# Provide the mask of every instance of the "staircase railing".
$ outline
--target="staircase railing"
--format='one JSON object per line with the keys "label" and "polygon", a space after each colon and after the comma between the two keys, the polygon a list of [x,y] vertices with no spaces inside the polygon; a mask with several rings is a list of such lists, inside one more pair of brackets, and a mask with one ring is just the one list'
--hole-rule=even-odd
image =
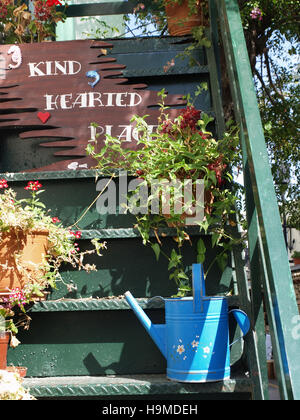
{"label": "staircase railing", "polygon": [[212,13],[212,17],[218,20],[210,23],[214,27],[219,24],[226,59],[235,111],[235,116],[241,131],[241,143],[243,155],[248,227],[248,238],[250,254],[252,307],[255,323],[257,340],[260,346],[265,345],[265,331],[262,331],[262,317],[265,306],[272,343],[276,373],[282,399],[300,399],[300,365],[299,361],[300,347],[300,318],[282,228],[268,156],[267,150],[249,59],[237,0],[210,0],[210,8],[218,13]]}

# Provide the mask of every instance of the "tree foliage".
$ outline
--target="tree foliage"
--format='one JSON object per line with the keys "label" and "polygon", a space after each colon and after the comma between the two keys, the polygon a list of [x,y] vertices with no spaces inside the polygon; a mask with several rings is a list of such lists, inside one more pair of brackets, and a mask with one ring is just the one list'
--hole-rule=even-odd
{"label": "tree foliage", "polygon": [[300,85],[300,0],[268,0],[250,1],[240,0],[239,4],[242,17],[246,41],[252,70],[256,86],[264,129],[279,203],[282,214],[287,216],[290,227],[300,228],[300,180],[299,176],[300,170],[300,115],[299,111]]}

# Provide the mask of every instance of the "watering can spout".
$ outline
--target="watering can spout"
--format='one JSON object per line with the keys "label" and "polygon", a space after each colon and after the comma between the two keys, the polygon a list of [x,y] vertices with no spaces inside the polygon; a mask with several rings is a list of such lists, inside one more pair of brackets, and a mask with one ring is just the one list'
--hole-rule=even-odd
{"label": "watering can spout", "polygon": [[125,294],[126,299],[131,308],[154,342],[157,346],[164,357],[166,358],[167,354],[166,347],[166,324],[158,324],[154,325],[144,311],[140,306],[136,300],[128,290]]}

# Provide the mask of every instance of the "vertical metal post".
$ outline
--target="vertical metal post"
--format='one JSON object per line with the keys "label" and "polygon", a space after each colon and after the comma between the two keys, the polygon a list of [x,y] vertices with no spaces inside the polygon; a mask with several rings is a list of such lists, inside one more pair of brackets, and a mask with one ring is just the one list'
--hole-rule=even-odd
{"label": "vertical metal post", "polygon": [[[252,190],[255,207],[249,221],[249,233],[252,225],[257,223],[258,232],[253,236],[249,236],[252,252],[259,246],[264,285],[265,297],[273,344],[276,350],[275,360],[277,368],[282,399],[300,399],[300,364],[296,362],[300,353],[300,339],[294,333],[295,328],[293,322],[299,315],[282,229],[264,135],[244,36],[237,0],[221,0],[217,2],[223,40],[226,45],[226,53],[228,68],[231,74],[231,81],[232,95],[235,101],[235,109],[242,131],[241,137],[244,144],[244,156],[247,160],[249,184],[246,186]],[[257,254],[252,262],[258,263],[259,256]]]}

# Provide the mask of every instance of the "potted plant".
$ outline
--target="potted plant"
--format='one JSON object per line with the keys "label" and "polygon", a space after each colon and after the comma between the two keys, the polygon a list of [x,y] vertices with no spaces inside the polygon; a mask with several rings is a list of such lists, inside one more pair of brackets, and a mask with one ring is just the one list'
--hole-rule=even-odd
{"label": "potted plant", "polygon": [[0,370],[7,369],[7,349],[10,342],[11,347],[16,347],[19,343],[15,336],[18,331],[17,326],[13,320],[15,313],[12,309],[14,306],[23,304],[21,303],[21,299],[18,303],[17,300],[13,295],[18,291],[13,291],[13,294],[7,298],[0,298],[6,301],[1,301],[0,306]]}
{"label": "potted plant", "polygon": [[[14,339],[20,325],[28,327],[28,318],[26,314],[26,305],[37,300],[45,297],[45,291],[50,287],[55,288],[57,280],[60,279],[60,269],[63,264],[71,264],[75,269],[90,271],[96,270],[96,266],[84,263],[85,256],[95,253],[101,256],[101,251],[107,245],[97,239],[92,239],[93,248],[84,252],[80,250],[77,242],[81,235],[80,231],[74,231],[69,228],[64,228],[57,217],[51,215],[40,200],[39,195],[43,193],[42,186],[38,181],[30,181],[24,188],[29,194],[29,198],[17,199],[16,192],[9,187],[6,179],[0,179],[0,187],[0,231],[0,318],[3,322],[0,326],[5,347],[10,335],[12,347],[19,343]],[[24,315],[16,324],[14,316],[16,312]]]}
{"label": "potted plant", "polygon": [[[163,34],[167,29],[170,36],[182,36],[195,33],[199,27],[203,27],[207,26],[208,16],[208,4],[206,0],[156,0],[152,3],[146,5],[140,2],[134,9],[134,14],[136,17],[136,24],[138,24],[139,31],[146,33],[148,25],[151,24],[151,30],[153,30],[153,26]],[[125,24],[128,19],[125,15]]]}
{"label": "potted plant", "polygon": [[292,255],[293,261],[295,265],[300,265],[300,251],[294,251],[294,253]]}
{"label": "potted plant", "polygon": [[171,36],[181,36],[193,33],[193,28],[201,26],[206,26],[207,20],[205,16],[205,6],[207,5],[206,1],[202,0],[163,0],[167,21],[168,27],[168,31]]}
{"label": "potted plant", "polygon": [[[187,107],[181,110],[176,118],[171,118],[167,109],[162,102],[157,131],[152,133],[147,121],[147,116],[135,116],[133,120],[139,135],[137,150],[128,149],[123,141],[106,135],[105,145],[101,149],[91,141],[87,149],[88,154],[96,160],[98,169],[103,173],[111,174],[112,170],[121,169],[138,178],[136,187],[128,194],[128,209],[136,216],[136,226],[142,237],[144,245],[151,245],[158,260],[162,254],[168,259],[168,267],[170,271],[170,279],[175,280],[178,287],[178,296],[183,296],[191,291],[191,284],[183,264],[182,248],[184,243],[191,240],[184,222],[188,218],[192,223],[199,226],[199,232],[206,233],[211,231],[212,246],[222,247],[216,258],[222,270],[226,265],[228,251],[236,239],[228,234],[228,225],[235,223],[230,219],[235,210],[236,197],[227,184],[232,181],[231,166],[236,162],[239,152],[236,128],[231,128],[222,139],[217,141],[208,130],[208,125],[213,119],[204,113],[195,109],[189,97]],[[174,230],[174,246],[169,254],[166,254],[162,246],[164,241],[163,229],[171,226]],[[199,239],[197,244],[198,256],[198,263],[204,263],[206,248],[203,240]],[[202,204],[197,198],[197,185],[202,185],[204,191]],[[185,200],[180,193],[184,185],[188,185],[190,194]],[[193,220],[197,206],[202,207],[202,219]],[[137,200],[144,203],[138,209],[135,205]],[[159,93],[163,102],[165,95],[164,90]],[[159,186],[154,193],[152,186]],[[165,186],[172,189],[166,191]],[[157,207],[153,213],[153,206]]]}
{"label": "potted plant", "polygon": [[62,5],[59,0],[35,0],[33,3],[33,14],[28,9],[28,7],[23,0],[1,0],[0,5],[0,38],[4,39],[6,44],[24,43],[31,42],[40,42],[55,36],[54,28],[57,23],[66,19],[65,14],[56,10],[56,5]]}

